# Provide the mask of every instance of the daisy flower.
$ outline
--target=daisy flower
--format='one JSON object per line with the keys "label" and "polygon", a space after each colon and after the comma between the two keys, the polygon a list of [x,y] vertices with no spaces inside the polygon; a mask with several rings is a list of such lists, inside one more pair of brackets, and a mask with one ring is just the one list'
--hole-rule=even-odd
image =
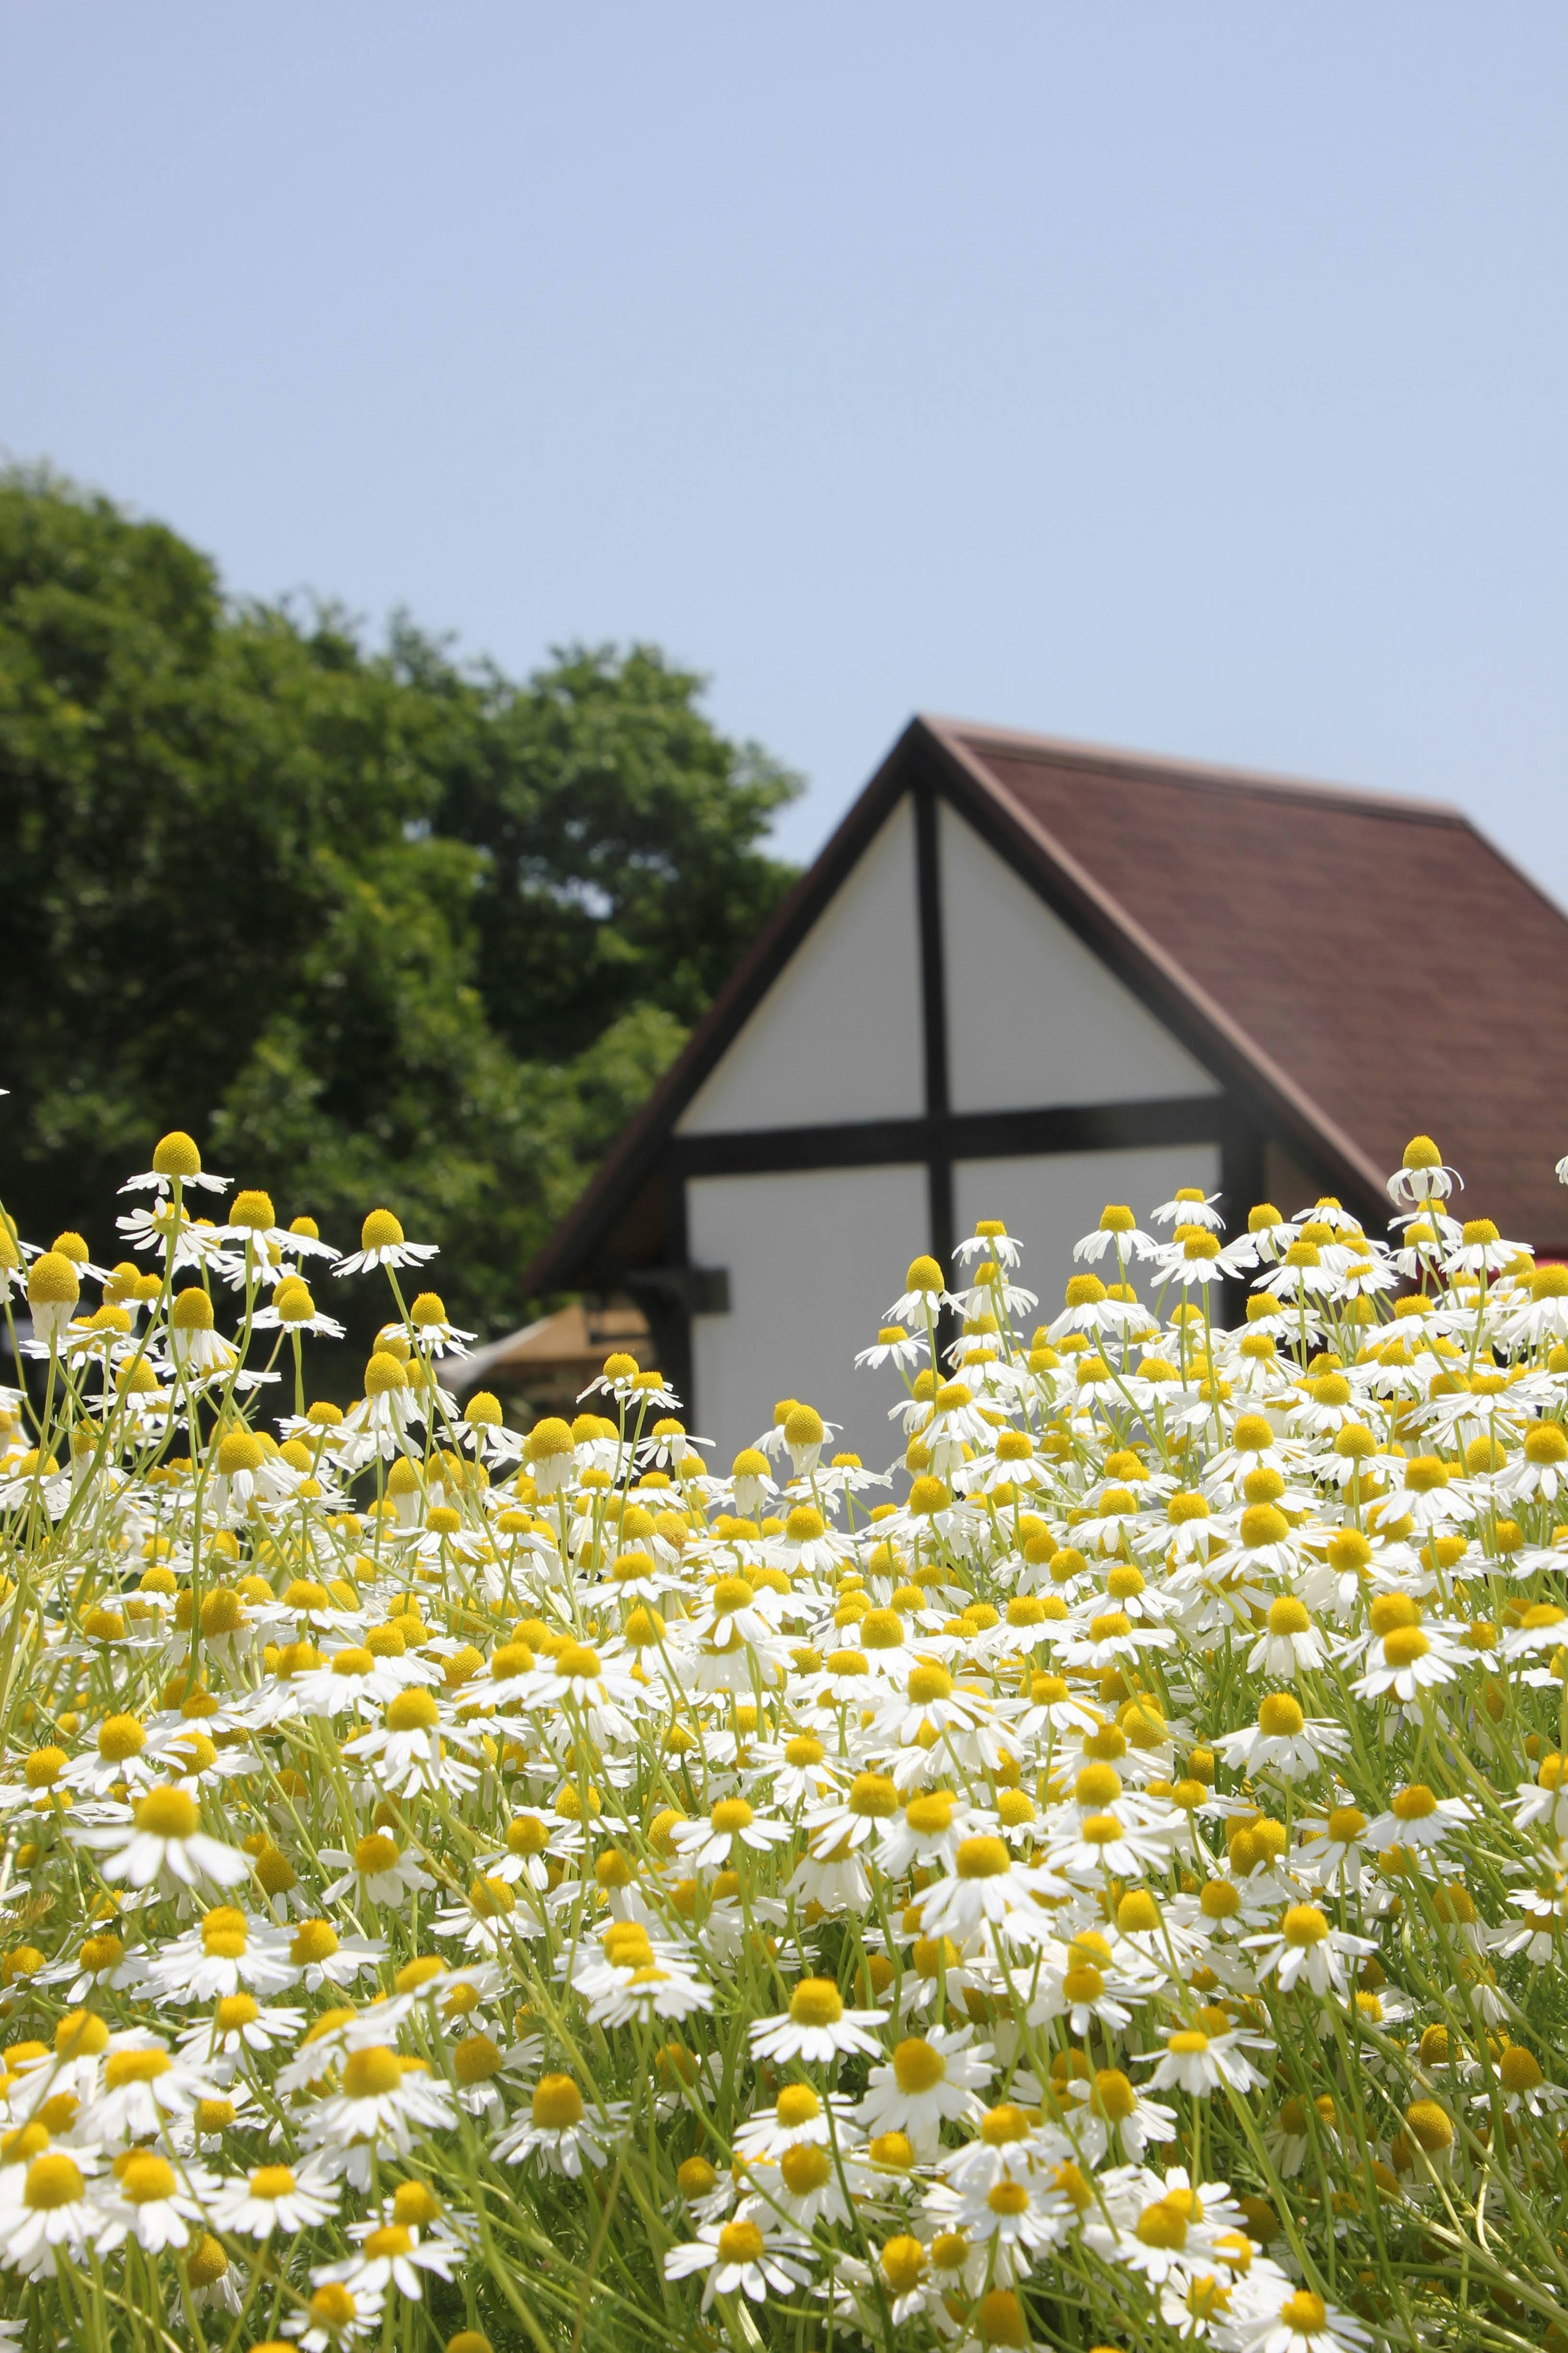
{"label": "daisy flower", "polygon": [[1221,1736],[1215,1745],[1229,1767],[1251,1775],[1269,1770],[1289,1780],[1306,1779],[1345,1753],[1351,1737],[1345,1728],[1327,1719],[1307,1719],[1295,1697],[1286,1693],[1271,1693],[1261,1701],[1256,1724]]}
{"label": "daisy flower", "polygon": [[1303,1978],[1313,1992],[1324,1997],[1331,1990],[1343,1994],[1347,1989],[1346,1961],[1362,1959],[1377,1949],[1376,1942],[1332,1928],[1323,1912],[1314,1905],[1300,1903],[1289,1905],[1276,1930],[1242,1940],[1245,1947],[1254,1953],[1259,1978],[1273,1978],[1281,1992],[1289,1992]]}
{"label": "daisy flower", "polygon": [[1457,1830],[1473,1819],[1474,1810],[1469,1801],[1460,1799],[1441,1799],[1425,1783],[1412,1783],[1394,1793],[1388,1810],[1370,1822],[1366,1833],[1367,1842],[1375,1852],[1384,1852],[1395,1846],[1436,1849],[1451,1838]]}
{"label": "daisy flower", "polygon": [[250,1860],[243,1852],[201,1831],[198,1802],[184,1789],[164,1784],[153,1787],[131,1805],[114,1807],[115,1820],[108,1826],[74,1832],[77,1842],[96,1851],[100,1873],[106,1881],[127,1880],[132,1888],[196,1886],[203,1879],[228,1887],[250,1877]]}
{"label": "daisy flower", "polygon": [[1000,1837],[982,1833],[963,1839],[955,1852],[951,1875],[935,1882],[920,1895],[921,1934],[927,1936],[952,1936],[962,1944],[984,1923],[1025,1942],[1038,1942],[1049,1932],[1050,1921],[1036,1899],[1041,1895],[1060,1895],[1067,1891],[1049,1871],[1022,1864]]}
{"label": "daisy flower", "polygon": [[296,2170],[279,2163],[256,2167],[248,2176],[232,2177],[220,2181],[205,2201],[209,2221],[217,2231],[262,2242],[279,2231],[289,2236],[324,2221],[337,2210],[342,2188],[318,2167],[306,2162]]}
{"label": "daisy flower", "polygon": [[1227,2333],[1236,2353],[1356,2353],[1373,2341],[1369,2329],[1311,2291],[1292,2285],[1286,2278],[1271,2286],[1266,2310],[1240,2318]]}
{"label": "daisy flower", "polygon": [[1163,2052],[1141,2053],[1134,2063],[1156,2063],[1148,2084],[1151,2090],[1181,2089],[1192,2096],[1209,2096],[1224,2084],[1238,2093],[1248,2092],[1267,2081],[1247,2057],[1247,2043],[1268,2049],[1262,2039],[1232,2028],[1215,2033],[1194,2027],[1180,2027],[1168,2032]]}
{"label": "daisy flower", "polygon": [[715,2297],[742,2294],[752,2302],[764,2304],[770,2292],[784,2296],[809,2279],[809,2242],[794,2232],[768,2228],[766,2215],[700,2225],[698,2239],[668,2249],[663,2262],[666,2279],[675,2280],[707,2272],[701,2308],[707,2312]]}
{"label": "daisy flower", "polygon": [[0,2205],[0,2263],[29,2278],[55,2278],[60,2254],[75,2263],[105,2231],[104,2214],[90,2183],[98,2167],[93,2153],[83,2147],[45,2150],[29,2162],[14,2195]]}
{"label": "daisy flower", "polygon": [[626,2115],[625,2104],[612,2104],[607,2109],[588,2108],[573,2076],[554,2072],[542,2077],[532,2093],[528,2112],[493,2141],[491,2153],[500,2163],[536,2163],[546,2172],[574,2179],[581,2176],[584,2164],[597,2168],[607,2162],[614,2137]]}
{"label": "daisy flower", "polygon": [[363,1222],[360,1251],[340,1258],[332,1268],[333,1275],[341,1277],[379,1267],[395,1269],[424,1263],[438,1253],[438,1245],[406,1242],[402,1225],[394,1214],[383,1208],[371,1211]]}
{"label": "daisy flower", "polygon": [[927,2161],[935,2155],[944,2122],[977,2122],[984,2109],[977,2093],[996,2072],[990,2044],[974,2044],[972,2025],[953,2031],[934,2030],[899,2042],[889,2063],[871,2067],[867,2093],[854,2114],[871,2137],[896,2131],[906,2134],[919,2160]]}
{"label": "daisy flower", "polygon": [[836,1982],[825,1977],[805,1977],[794,1987],[787,2012],[751,2022],[750,2043],[753,2059],[776,2063],[796,2059],[823,2065],[850,2052],[862,2052],[880,2057],[881,2047],[871,2030],[884,2027],[887,2020],[879,2010],[847,2010]]}
{"label": "daisy flower", "polygon": [[101,2230],[97,2244],[105,2253],[130,2237],[149,2253],[187,2246],[195,2231],[198,2235],[204,2224],[204,2211],[215,2183],[202,2167],[186,2164],[178,2172],[165,2157],[152,2149],[138,2149],[115,2169],[114,2190],[103,2200]]}

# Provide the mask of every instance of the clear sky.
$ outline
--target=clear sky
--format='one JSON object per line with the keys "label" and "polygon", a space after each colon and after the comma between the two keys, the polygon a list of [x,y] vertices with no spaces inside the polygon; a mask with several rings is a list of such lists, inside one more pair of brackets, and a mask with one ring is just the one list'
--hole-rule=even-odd
{"label": "clear sky", "polygon": [[[562,640],[649,638],[711,675],[714,714],[807,773],[812,789],[780,837],[795,855],[811,850],[913,708],[1454,798],[1568,899],[1565,479],[1568,7],[1548,5],[555,5],[271,0],[262,8],[0,0],[0,439],[172,522],[216,555],[236,590],[332,593],[378,624],[395,603],[521,671]],[[1420,930],[1392,874],[1389,920]]]}

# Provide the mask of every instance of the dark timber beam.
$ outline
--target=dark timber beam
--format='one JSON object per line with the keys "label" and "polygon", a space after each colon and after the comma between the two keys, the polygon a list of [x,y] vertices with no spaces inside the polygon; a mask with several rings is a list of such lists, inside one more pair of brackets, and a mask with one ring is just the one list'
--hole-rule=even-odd
{"label": "dark timber beam", "polygon": [[932,1116],[674,1136],[666,1147],[671,1168],[685,1177],[910,1164],[945,1168],[949,1205],[946,1249],[952,1250],[951,1172],[954,1161],[1115,1150],[1149,1145],[1220,1143],[1225,1168],[1229,1138],[1237,1123],[1234,1108],[1223,1095],[1206,1095],[1094,1105],[962,1113],[947,1112]]}

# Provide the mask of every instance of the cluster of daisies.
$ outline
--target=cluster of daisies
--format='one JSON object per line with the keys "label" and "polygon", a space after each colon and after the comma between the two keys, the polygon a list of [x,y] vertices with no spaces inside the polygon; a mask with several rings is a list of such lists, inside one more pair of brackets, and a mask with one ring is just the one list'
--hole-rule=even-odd
{"label": "cluster of daisies", "polygon": [[[1407,1149],[1384,1239],[1331,1199],[1226,1226],[1215,1198],[1106,1208],[1056,1309],[1026,1288],[1017,1240],[986,1222],[947,1269],[917,1258],[865,1363],[899,1366],[907,1393],[868,1466],[796,1398],[724,1470],[687,1430],[658,1373],[614,1355],[577,1414],[519,1431],[462,1380],[464,1344],[394,1216],[374,1211],[352,1256],[208,1172],[178,1133],[127,1189],[124,1261],[99,1269],[75,1234],[37,1250],[0,1226],[7,1328],[27,1376],[0,1425],[0,1661],[7,1736],[0,1781],[0,2334],[41,2345],[561,2347],[1215,2348],[1218,2353],[1353,2353],[1369,2343],[1483,2348],[1549,2344],[1568,2299],[1568,2009],[1561,1956],[1568,1915],[1568,1271],[1455,1209],[1454,1176],[1426,1137]],[[385,1283],[388,1313],[352,1407],[310,1399],[303,1342],[342,1334],[318,1301],[340,1277]]]}

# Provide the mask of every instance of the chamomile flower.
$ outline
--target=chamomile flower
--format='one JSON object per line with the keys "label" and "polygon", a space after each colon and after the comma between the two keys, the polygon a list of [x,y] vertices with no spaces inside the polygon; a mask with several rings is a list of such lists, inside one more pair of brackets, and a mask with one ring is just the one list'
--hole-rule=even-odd
{"label": "chamomile flower", "polygon": [[280,2324],[284,2336],[299,2339],[302,2353],[336,2353],[336,2349],[381,2327],[382,2303],[369,2295],[355,2296],[342,2281],[327,2280],[315,2286],[303,2308],[288,2312]]}
{"label": "chamomile flower", "polygon": [[390,2289],[415,2302],[422,2302],[426,2282],[433,2278],[449,2284],[465,2250],[460,2241],[441,2234],[426,2236],[417,2224],[406,2224],[389,2215],[351,2226],[351,2234],[358,2241],[356,2253],[337,2263],[315,2268],[310,2274],[313,2284],[339,2281],[357,2301],[385,2298]]}
{"label": "chamomile flower", "polygon": [[664,2258],[665,2278],[673,2281],[706,2272],[701,2309],[707,2311],[716,2297],[742,2294],[751,2302],[763,2304],[770,2295],[788,2295],[810,2278],[809,2242],[790,2229],[769,2229],[766,2212],[731,2221],[701,2224],[697,2239],[668,2248]]}
{"label": "chamomile flower", "polygon": [[1260,1701],[1256,1724],[1223,1736],[1217,1746],[1228,1766],[1247,1774],[1272,1772],[1290,1781],[1309,1778],[1345,1753],[1350,1742],[1347,1731],[1329,1719],[1307,1719],[1294,1696],[1277,1691]]}
{"label": "chamomile flower", "polygon": [[1457,1830],[1473,1818],[1473,1807],[1466,1799],[1438,1798],[1428,1785],[1415,1781],[1394,1792],[1388,1809],[1371,1821],[1366,1831],[1367,1843],[1375,1852],[1384,1852],[1394,1847],[1436,1848],[1451,1840]]}
{"label": "chamomile flower", "polygon": [[437,1245],[407,1242],[401,1223],[391,1211],[380,1208],[369,1213],[363,1223],[360,1251],[339,1258],[331,1271],[339,1278],[378,1268],[397,1269],[422,1264],[439,1253]]}
{"label": "chamomile flower", "polygon": [[360,1838],[352,1854],[342,1849],[322,1848],[320,1860],[335,1866],[345,1865],[346,1869],[322,1890],[322,1902],[331,1905],[353,1888],[357,1898],[372,1905],[405,1908],[411,1898],[430,1889],[435,1883],[412,1848],[401,1848],[386,1831],[372,1831]]}
{"label": "chamomile flower", "polygon": [[1156,2061],[1147,2086],[1152,2090],[1180,2089],[1192,2096],[1209,2096],[1224,2084],[1239,2093],[1251,2091],[1265,2080],[1247,2056],[1247,2045],[1258,2046],[1260,2039],[1231,2027],[1214,2033],[1202,2027],[1178,2027],[1168,2031],[1163,2052],[1140,2054],[1137,2063]]}
{"label": "chamomile flower", "polygon": [[173,1131],[161,1138],[154,1151],[151,1168],[128,1177],[120,1187],[122,1192],[152,1190],[162,1196],[169,1194],[174,1187],[195,1188],[218,1193],[227,1189],[233,1180],[203,1169],[199,1147],[184,1131]]}
{"label": "chamomile flower", "polygon": [[297,2170],[286,2165],[262,2164],[243,2176],[228,2178],[219,2182],[205,2200],[208,2219],[216,2230],[263,2242],[279,2232],[291,2237],[327,2220],[336,2211],[342,2193],[341,2183],[331,2179],[319,2165],[302,2164]]}
{"label": "chamomile flower", "polygon": [[61,2259],[77,2263],[105,2232],[104,2210],[94,2193],[95,2159],[88,2150],[46,2148],[29,2161],[13,2196],[0,2205],[0,2263],[29,2279],[54,2279]]}
{"label": "chamomile flower", "polygon": [[125,1880],[135,1890],[157,1883],[166,1888],[196,1886],[205,1881],[222,1886],[234,1886],[249,1876],[249,1859],[241,1852],[202,1831],[200,1806],[186,1790],[167,1784],[153,1786],[130,1805],[114,1807],[110,1822],[76,1832],[77,1842],[94,1851],[105,1881]]}
{"label": "chamomile flower", "polygon": [[1356,2353],[1373,2341],[1370,2330],[1313,2292],[1281,2279],[1268,2285],[1265,2308],[1239,2318],[1228,2334],[1236,2353]]}
{"label": "chamomile flower", "polygon": [[1255,1965],[1260,1978],[1272,1978],[1281,1992],[1288,1992],[1302,1979],[1320,1996],[1347,1989],[1346,1962],[1360,1960],[1376,1950],[1375,1942],[1333,1927],[1318,1905],[1301,1903],[1288,1906],[1275,1932],[1244,1939],[1245,1947],[1256,1956]]}
{"label": "chamomile flower", "polygon": [[96,2244],[103,2253],[130,2238],[150,2254],[185,2247],[203,2226],[204,2211],[215,2184],[201,2166],[186,2162],[179,2169],[155,2149],[137,2149],[116,2169],[113,2191],[104,2197],[102,2227]]}
{"label": "chamomile flower", "polygon": [[879,2056],[880,2045],[872,2031],[886,2024],[881,2010],[847,2008],[836,1982],[824,1977],[805,1977],[795,1986],[786,2012],[752,2021],[748,2033],[753,2059],[778,2063],[795,2059],[825,2065],[842,2056],[858,2051]]}
{"label": "chamomile flower", "polygon": [[858,1352],[854,1360],[857,1366],[875,1370],[890,1362],[905,1372],[929,1354],[929,1340],[924,1333],[910,1334],[900,1323],[883,1326],[875,1344]]}
{"label": "chamomile flower", "polygon": [[979,2094],[996,2071],[990,2044],[974,2044],[973,2025],[952,2031],[934,2030],[900,2041],[888,2063],[871,2067],[868,2090],[856,2111],[856,2118],[872,2138],[894,2131],[906,2134],[918,2159],[928,2160],[935,2154],[943,2125],[964,2120],[976,2123],[984,2110]]}
{"label": "chamomile flower", "polygon": [[791,1823],[756,1813],[749,1800],[739,1796],[716,1800],[706,1822],[688,1820],[675,1825],[670,1834],[673,1850],[696,1869],[718,1870],[729,1863],[738,1845],[760,1854],[794,1836]]}
{"label": "chamomile flower", "polygon": [[1016,1941],[1038,1942],[1048,1931],[1048,1919],[1037,1899],[1066,1893],[1062,1883],[1046,1869],[1023,1864],[1000,1837],[982,1832],[962,1840],[953,1857],[952,1873],[928,1886],[920,1898],[921,1932],[931,1937],[951,1936],[962,1943],[984,1923]]}
{"label": "chamomile flower", "polygon": [[610,2150],[626,2113],[624,2106],[612,2104],[606,2110],[587,2105],[574,2078],[562,2072],[542,2075],[533,2090],[528,2110],[492,2143],[492,2154],[498,2162],[533,2166],[545,2172],[569,2179],[578,2179],[585,2166],[596,2168],[608,2162]]}
{"label": "chamomile flower", "polygon": [[164,2042],[145,2031],[132,2029],[111,2035],[103,2060],[101,2088],[91,2102],[94,2137],[103,2146],[144,2139],[167,2128],[173,2121],[189,2119],[199,2101],[225,2096],[219,2080],[185,2052],[172,2057]]}
{"label": "chamomile flower", "polygon": [[1217,1232],[1224,1231],[1225,1221],[1215,1206],[1223,1197],[1219,1192],[1205,1197],[1199,1187],[1184,1187],[1151,1211],[1151,1224],[1163,1226],[1174,1224],[1202,1226]]}

